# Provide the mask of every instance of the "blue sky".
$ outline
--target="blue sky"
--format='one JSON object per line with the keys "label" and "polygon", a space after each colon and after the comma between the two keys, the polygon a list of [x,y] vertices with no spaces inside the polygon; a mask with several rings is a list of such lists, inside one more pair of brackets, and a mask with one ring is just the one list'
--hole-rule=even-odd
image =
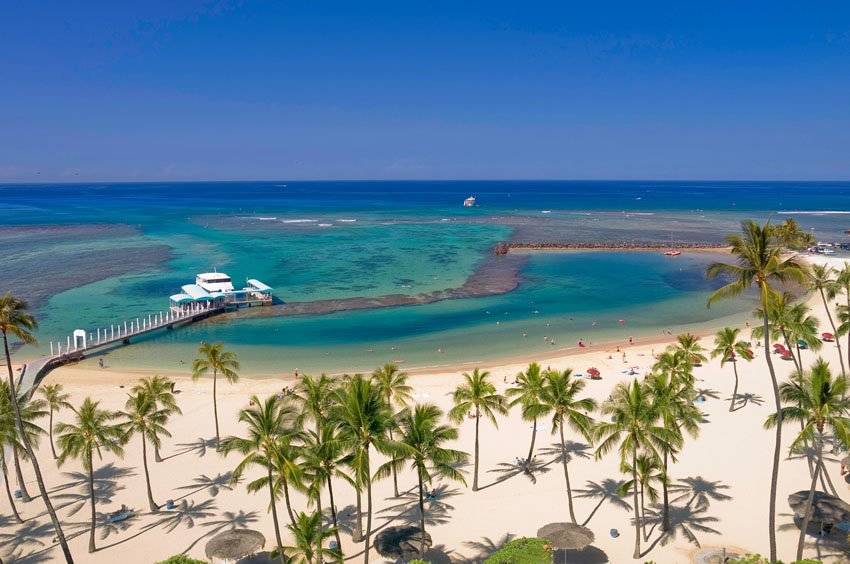
{"label": "blue sky", "polygon": [[541,3],[486,1],[373,2],[249,1],[43,2],[35,1],[0,4],[0,182],[232,179],[580,178],[623,179],[850,179],[850,2],[594,1]]}

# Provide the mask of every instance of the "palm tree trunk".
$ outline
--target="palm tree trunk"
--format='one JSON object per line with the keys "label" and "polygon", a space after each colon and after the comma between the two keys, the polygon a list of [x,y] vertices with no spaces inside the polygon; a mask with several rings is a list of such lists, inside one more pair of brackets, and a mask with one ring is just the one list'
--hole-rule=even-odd
{"label": "palm tree trunk", "polygon": [[267,477],[269,486],[270,498],[270,502],[277,548],[281,564],[285,563],[285,557],[283,551],[282,539],[281,539],[279,522],[277,512],[274,491],[274,484],[271,469],[270,467],[267,471]]}
{"label": "palm tree trunk", "polygon": [[534,448],[536,436],[537,426],[537,418],[535,417],[533,421],[533,427],[532,438],[528,455],[527,460],[527,465],[530,470],[532,455]]}
{"label": "palm tree trunk", "polygon": [[730,402],[730,406],[729,411],[733,413],[739,385],[739,379],[737,369],[737,360],[732,360],[735,382],[732,397]]}
{"label": "palm tree trunk", "polygon": [[334,499],[331,476],[327,475],[327,484],[329,492],[329,500],[334,530],[338,551],[342,553],[341,539],[340,539],[336,508]]}
{"label": "palm tree trunk", "polygon": [[152,491],[147,460],[146,441],[144,434],[141,435],[142,443],[143,466],[145,475],[149,505],[151,512],[158,512],[160,506],[153,500]]}
{"label": "palm tree trunk", "polygon": [[771,564],[776,564],[776,520],[775,513],[781,446],[782,414],[777,379],[770,354],[770,344],[768,314],[768,302],[765,285],[762,289],[762,303],[765,358],[769,369],[776,410],[776,417],[775,440],[770,489],[768,522],[769,536],[769,550]]}
{"label": "palm tree trunk", "polygon": [[840,362],[842,375],[846,375],[844,360],[840,344],[840,340],[837,336],[837,331],[823,288],[820,288],[820,292],[824,307],[826,311],[833,335],[835,336],[835,341],[838,348],[838,354]]}
{"label": "palm tree trunk", "polygon": [[58,518],[48,495],[40,469],[39,464],[31,445],[24,431],[20,408],[17,401],[17,394],[12,367],[7,334],[3,331],[4,348],[11,396],[18,430],[21,436],[24,447],[30,457],[40,493],[53,525],[67,564],[73,564],[73,559]]}
{"label": "palm tree trunk", "polygon": [[55,450],[55,447],[53,439],[53,417],[54,411],[51,406],[49,416],[49,439],[54,460],[58,458],[57,454]]}
{"label": "palm tree trunk", "polygon": [[362,509],[362,496],[361,492],[362,484],[355,485],[356,495],[356,527],[352,535],[352,540],[355,542],[362,542],[363,538]]}
{"label": "palm tree trunk", "polygon": [[646,530],[646,525],[645,518],[646,520],[645,503],[645,488],[643,484],[641,486],[640,498],[641,512],[642,517],[645,521],[642,523],[643,537],[644,541],[649,541],[649,535]]}
{"label": "palm tree trunk", "polygon": [[214,369],[213,393],[214,413],[215,424],[216,442],[216,450],[219,450],[219,445],[220,441],[219,434],[219,425],[217,411],[217,400],[216,396],[217,382],[217,371]]}
{"label": "palm tree trunk", "polygon": [[477,491],[478,489],[479,458],[479,433],[480,413],[477,413],[475,428],[474,462],[474,475],[473,480],[472,491]]}
{"label": "palm tree trunk", "polygon": [[364,563],[369,564],[370,543],[372,528],[372,481],[370,472],[369,455],[369,450],[367,445],[365,453],[365,457],[367,486],[367,519],[365,539],[365,558]]}
{"label": "palm tree trunk", "polygon": [[154,448],[155,462],[158,463],[162,462],[163,460],[160,453],[158,444],[153,444]]}
{"label": "palm tree trunk", "polygon": [[804,546],[806,533],[810,520],[810,514],[812,509],[813,501],[818,479],[820,473],[821,459],[823,454],[822,449],[822,439],[819,435],[817,442],[818,442],[818,456],[810,487],[810,489],[805,508],[797,549],[796,560],[801,560]]}
{"label": "palm tree trunk", "polygon": [[796,370],[799,376],[802,377],[802,367],[798,362],[796,357],[793,353],[793,348],[787,335],[783,327],[781,333],[787,349],[788,350],[794,364]]}
{"label": "palm tree trunk", "polygon": [[292,524],[295,525],[295,518],[294,513],[291,508],[290,494],[289,491],[288,482],[285,477],[282,480],[284,492],[286,508]]}
{"label": "palm tree trunk", "polygon": [[420,529],[422,533],[420,537],[420,546],[419,553],[421,557],[425,552],[425,520],[424,497],[424,486],[422,476],[422,472],[417,468],[419,491],[420,526]]}
{"label": "palm tree trunk", "polygon": [[641,518],[639,506],[638,491],[637,466],[636,461],[636,449],[633,449],[632,454],[633,495],[633,500],[635,515],[635,546],[633,556],[634,560],[640,558],[641,554],[640,548],[641,534]]}
{"label": "palm tree trunk", "polygon": [[23,523],[23,520],[18,513],[10,487],[8,477],[8,470],[2,448],[0,446],[0,466],[2,466],[5,488],[7,495],[15,520],[19,523]]}
{"label": "palm tree trunk", "polygon": [[563,430],[563,421],[560,422],[559,428],[561,444],[562,462],[565,479],[568,498],[568,507],[570,516],[572,523],[577,524],[577,521],[574,512],[570,480],[568,470],[568,465],[565,447],[565,440]]}
{"label": "palm tree trunk", "polygon": [[665,448],[663,455],[663,471],[664,475],[662,477],[663,507],[662,532],[666,532],[670,529],[669,506],[668,479],[667,480],[668,466],[668,453]]}
{"label": "palm tree trunk", "polygon": [[[397,472],[394,464],[392,467],[392,472],[394,492],[394,497],[397,498],[400,496],[398,488]],[[391,441],[394,440],[392,430],[393,429],[389,429],[389,437]],[[395,461],[395,459],[392,460]]]}
{"label": "palm tree trunk", "polygon": [[32,500],[32,498],[27,491],[22,473],[18,451],[16,447],[12,447],[13,455],[13,459],[17,482],[22,495],[22,501],[26,503]]}
{"label": "palm tree trunk", "polygon": [[95,539],[96,523],[95,489],[94,484],[92,460],[91,454],[88,455],[89,479],[91,514],[91,524],[88,553],[92,553],[96,551]]}

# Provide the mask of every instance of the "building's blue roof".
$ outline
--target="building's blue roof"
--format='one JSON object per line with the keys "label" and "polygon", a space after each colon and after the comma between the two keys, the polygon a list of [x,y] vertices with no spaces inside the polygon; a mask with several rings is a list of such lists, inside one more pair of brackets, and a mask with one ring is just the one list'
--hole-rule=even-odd
{"label": "building's blue roof", "polygon": [[170,296],[170,301],[177,303],[184,303],[193,301],[191,296],[184,293],[181,293]]}
{"label": "building's blue roof", "polygon": [[195,284],[188,284],[181,287],[183,292],[189,296],[191,300],[196,301],[213,300],[214,298],[205,290],[199,286]]}
{"label": "building's blue roof", "polygon": [[247,283],[261,292],[270,292],[274,289],[267,285],[255,279],[247,279]]}

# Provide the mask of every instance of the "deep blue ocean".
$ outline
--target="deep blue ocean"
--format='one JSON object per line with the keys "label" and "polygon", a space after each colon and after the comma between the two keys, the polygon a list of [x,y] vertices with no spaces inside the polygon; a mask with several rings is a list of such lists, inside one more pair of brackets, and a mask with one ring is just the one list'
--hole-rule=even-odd
{"label": "deep blue ocean", "polygon": [[[28,299],[40,320],[40,349],[24,348],[18,354],[35,357],[77,328],[89,330],[166,309],[169,297],[199,272],[218,269],[238,280],[255,277],[269,284],[282,301],[293,302],[399,295],[416,296],[456,289],[493,261],[492,248],[498,241],[720,241],[745,218],[779,221],[791,216],[820,240],[843,241],[850,226],[850,182],[775,182],[528,181],[306,182],[255,182],[26,185],[0,185],[0,240],[5,250],[0,275],[4,287]],[[238,353],[247,373],[274,374],[293,370],[338,372],[369,369],[388,360],[404,360],[407,367],[479,361],[572,348],[578,340],[615,342],[634,336],[659,334],[661,330],[708,330],[742,318],[752,307],[746,300],[706,310],[705,299],[717,282],[706,281],[703,271],[718,256],[688,252],[673,260],[658,253],[543,253],[524,256],[517,267],[518,288],[505,294],[446,300],[420,305],[314,315],[201,323],[109,353],[110,364],[179,369],[191,359],[199,341],[223,341]],[[476,207],[461,206],[467,196],[476,196]]]}

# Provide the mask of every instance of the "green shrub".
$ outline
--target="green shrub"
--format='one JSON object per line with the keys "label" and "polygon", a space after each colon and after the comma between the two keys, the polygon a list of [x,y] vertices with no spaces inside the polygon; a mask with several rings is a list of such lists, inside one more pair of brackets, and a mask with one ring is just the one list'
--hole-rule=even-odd
{"label": "green shrub", "polygon": [[495,553],[485,560],[485,564],[551,564],[553,561],[553,554],[546,541],[542,539],[532,538],[518,538],[508,543],[500,550]]}
{"label": "green shrub", "polygon": [[191,558],[187,556],[182,554],[171,556],[171,557],[155,564],[207,564],[206,561]]}
{"label": "green shrub", "polygon": [[[746,557],[736,560],[730,562],[730,564],[769,564],[769,559],[765,558],[758,554],[748,554]],[[792,564],[822,564],[820,560],[806,559],[790,563]],[[776,564],[783,564],[780,560]]]}

